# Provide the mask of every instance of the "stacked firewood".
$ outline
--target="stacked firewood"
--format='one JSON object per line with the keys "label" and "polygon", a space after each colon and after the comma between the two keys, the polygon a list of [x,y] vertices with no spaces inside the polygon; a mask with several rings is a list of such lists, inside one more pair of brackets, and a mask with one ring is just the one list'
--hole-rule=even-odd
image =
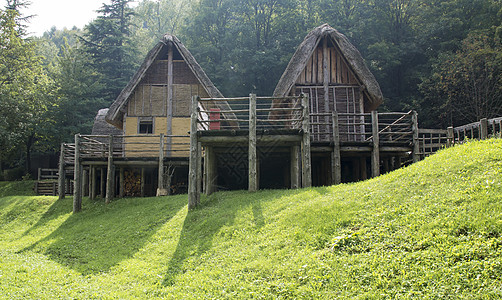
{"label": "stacked firewood", "polygon": [[139,173],[132,170],[126,170],[124,173],[124,192],[125,196],[140,196],[141,192],[141,177]]}

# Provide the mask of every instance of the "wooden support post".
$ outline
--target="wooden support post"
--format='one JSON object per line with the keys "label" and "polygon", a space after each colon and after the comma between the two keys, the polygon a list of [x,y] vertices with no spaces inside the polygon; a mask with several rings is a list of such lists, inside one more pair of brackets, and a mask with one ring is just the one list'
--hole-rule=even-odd
{"label": "wooden support post", "polygon": [[145,197],[145,167],[141,168],[141,172],[140,185],[140,197]]}
{"label": "wooden support post", "polygon": [[65,179],[66,175],[65,171],[64,150],[64,145],[63,143],[61,144],[60,153],[59,165],[58,178],[58,193],[59,199],[61,199],[65,198]]}
{"label": "wooden support post", "polygon": [[372,132],[373,146],[371,160],[372,173],[372,177],[376,177],[380,175],[380,163],[379,142],[379,138],[378,119],[378,115],[377,111],[373,111],[371,112],[372,120]]}
{"label": "wooden support post", "polygon": [[333,180],[332,184],[341,184],[341,156],[340,147],[339,124],[339,118],[337,112],[333,112],[332,116],[333,138],[333,143],[334,145],[332,155],[332,180]]}
{"label": "wooden support post", "polygon": [[480,120],[480,139],[483,140],[488,138],[488,122],[487,118],[484,118]]}
{"label": "wooden support post", "polygon": [[109,139],[108,155],[107,174],[106,194],[106,198],[105,203],[109,203],[113,200],[114,196],[114,187],[113,189],[114,181],[114,175],[113,154],[113,136],[111,135],[110,134]]}
{"label": "wooden support post", "polygon": [[166,192],[162,190],[164,190],[165,189],[164,184],[165,180],[164,179],[164,173],[165,175],[164,168],[164,133],[160,133],[159,156],[158,177],[158,190],[157,195],[163,194],[162,195],[166,194]]}
{"label": "wooden support post", "polygon": [[216,192],[217,180],[216,158],[216,154],[213,147],[209,146],[205,148],[205,166],[206,176],[205,191],[206,195],[210,195],[215,192]]}
{"label": "wooden support post", "polygon": [[308,95],[302,94],[301,97],[303,109],[303,117],[302,128],[303,132],[302,147],[302,187],[311,187],[312,185],[311,155],[310,138],[310,129],[309,100]]}
{"label": "wooden support post", "polygon": [[96,179],[97,175],[96,172],[96,168],[95,166],[91,166],[91,187],[90,196],[91,200],[95,200],[96,196]]}
{"label": "wooden support post", "polygon": [[89,195],[88,192],[89,181],[89,177],[88,173],[89,173],[87,169],[83,168],[82,185],[82,193],[83,197],[85,197]]}
{"label": "wooden support post", "polygon": [[104,168],[100,168],[100,196],[103,200],[105,197],[105,173]]}
{"label": "wooden support post", "polygon": [[454,145],[454,128],[451,126],[447,128],[447,147],[450,147]]}
{"label": "wooden support post", "polygon": [[250,94],[249,99],[249,136],[248,159],[248,191],[253,192],[258,190],[257,167],[257,154],[256,147],[257,143],[256,136],[256,94]]}
{"label": "wooden support post", "polygon": [[361,179],[364,180],[368,179],[367,172],[366,157],[361,157],[360,159],[361,175]]}
{"label": "wooden support post", "polygon": [[125,173],[124,167],[120,167],[119,172],[119,198],[123,198],[125,194],[124,177],[124,171]]}
{"label": "wooden support post", "polygon": [[413,158],[413,162],[417,162],[420,160],[419,135],[418,120],[418,116],[416,111],[413,111],[412,116],[412,122],[413,142],[413,153],[412,151]]}
{"label": "wooden support post", "polygon": [[197,118],[199,97],[197,96],[192,96],[191,111],[190,143],[190,150],[189,171],[188,194],[188,208],[191,209],[195,208],[199,203],[199,195],[197,195],[197,169],[198,147],[197,128],[198,122]]}
{"label": "wooden support post", "polygon": [[197,155],[198,155],[197,160],[197,193],[198,197],[200,197],[202,190],[202,147],[200,142],[198,142]]}
{"label": "wooden support post", "polygon": [[42,178],[41,173],[42,173],[42,169],[40,168],[38,168],[37,180],[39,181],[43,180],[40,178]]}
{"label": "wooden support post", "polygon": [[75,146],[74,169],[74,185],[73,208],[73,213],[77,213],[77,212],[81,211],[82,198],[81,189],[82,184],[81,183],[81,173],[80,150],[80,135],[76,133],[75,138]]}
{"label": "wooden support post", "polygon": [[360,162],[359,158],[354,158],[353,160],[352,158],[353,170],[353,178],[356,182],[361,180],[361,175]]}
{"label": "wooden support post", "polygon": [[402,160],[401,156],[396,156],[395,159],[395,163],[396,169],[401,168],[402,164]]}
{"label": "wooden support post", "polygon": [[292,146],[291,149],[291,188],[293,189],[297,189],[301,186],[300,159],[300,146]]}

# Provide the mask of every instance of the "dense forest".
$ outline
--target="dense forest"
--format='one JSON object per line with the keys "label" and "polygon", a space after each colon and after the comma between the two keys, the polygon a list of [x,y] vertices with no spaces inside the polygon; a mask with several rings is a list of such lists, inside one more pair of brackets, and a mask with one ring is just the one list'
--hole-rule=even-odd
{"label": "dense forest", "polygon": [[53,28],[39,37],[29,37],[25,27],[30,18],[22,13],[28,3],[18,0],[7,0],[7,5],[0,12],[0,172],[4,169],[14,169],[25,175],[29,169],[32,153],[56,153],[61,142],[72,141],[74,133],[90,133],[94,116],[100,108],[108,107],[129,80],[149,50],[165,32],[177,35],[192,53],[215,84],[226,97],[247,95],[252,92],[261,95],[270,95],[295,50],[306,34],[316,26],[327,23],[347,36],[359,50],[380,84],[385,98],[380,110],[400,111],[414,109],[418,111],[420,126],[441,128],[476,121],[483,117],[502,116],[502,1],[498,0],[190,0],[143,0],[132,9],[129,0],[108,0],[102,6],[97,17],[83,28],[61,29]]}

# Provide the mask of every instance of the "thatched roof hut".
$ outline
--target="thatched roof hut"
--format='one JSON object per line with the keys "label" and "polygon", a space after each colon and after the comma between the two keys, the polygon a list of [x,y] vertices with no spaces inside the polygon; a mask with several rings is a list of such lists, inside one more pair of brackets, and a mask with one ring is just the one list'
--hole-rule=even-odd
{"label": "thatched roof hut", "polygon": [[[197,83],[202,87],[204,95],[201,95],[201,91],[197,92],[201,97],[206,96],[213,98],[223,98],[222,94],[214,85],[192,55],[175,35],[166,34],[159,43],[150,50],[142,64],[130,81],[110,107],[106,117],[107,122],[116,126],[122,128],[124,115],[127,110],[127,106],[128,102],[134,94],[137,88],[142,82],[151,85],[158,83],[168,85],[166,77],[173,76],[173,74],[167,74],[167,62],[168,50],[173,53],[175,64],[179,61],[180,68],[173,72],[177,72],[180,83],[189,84]],[[172,80],[168,89],[172,96]],[[173,69],[172,56],[169,68]],[[166,62],[161,65],[162,61]],[[172,101],[172,98],[167,100]]]}
{"label": "thatched roof hut", "polygon": [[[294,54],[278,83],[274,92],[274,96],[281,97],[297,93],[298,87],[303,87],[305,92],[305,87],[324,86],[324,92],[321,88],[319,92],[333,93],[327,87],[346,86],[358,86],[360,91],[350,92],[342,96],[358,98],[361,91],[364,100],[364,111],[372,111],[383,102],[383,96],[378,83],[366,65],[360,53],[349,41],[347,37],[328,25],[324,24],[314,29],[307,35]],[[311,99],[315,97],[312,93]],[[319,95],[316,90],[315,95]]]}
{"label": "thatched roof hut", "polygon": [[97,114],[94,120],[94,123],[92,129],[92,135],[122,135],[122,131],[116,127],[106,122],[105,118],[109,110],[110,109],[106,108],[104,109],[100,109]]}

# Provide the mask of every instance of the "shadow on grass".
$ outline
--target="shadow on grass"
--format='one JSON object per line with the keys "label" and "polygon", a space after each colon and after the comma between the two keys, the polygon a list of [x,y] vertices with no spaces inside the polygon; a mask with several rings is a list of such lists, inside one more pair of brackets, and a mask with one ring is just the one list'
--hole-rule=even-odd
{"label": "shadow on grass", "polygon": [[206,252],[212,248],[216,234],[224,234],[231,238],[232,232],[220,233],[221,229],[226,226],[230,226],[234,224],[236,215],[241,211],[247,209],[251,206],[253,223],[256,229],[260,229],[265,223],[262,211],[261,201],[270,201],[274,197],[267,197],[266,192],[251,194],[241,191],[237,192],[223,192],[214,194],[208,197],[207,201],[203,202],[201,207],[188,213],[185,219],[177,247],[169,263],[167,272],[163,282],[163,286],[171,286],[175,284],[177,276],[185,272],[185,262],[192,257],[196,259],[200,258]]}
{"label": "shadow on grass", "polygon": [[[71,215],[55,230],[46,237],[20,251],[34,251],[44,253],[52,260],[67,266],[85,275],[105,272],[122,261],[133,256],[161,226],[167,222],[185,206],[187,201],[186,196],[180,196],[153,198],[132,198],[120,199],[108,205],[101,202],[92,202],[84,198],[84,210],[80,213]],[[48,213],[34,226],[42,226],[55,217]]]}
{"label": "shadow on grass", "polygon": [[36,223],[25,231],[21,236],[26,236],[30,234],[40,228],[42,228],[52,221],[57,219],[63,215],[67,214],[72,211],[73,207],[73,199],[67,196],[63,199],[58,199],[47,209]]}

